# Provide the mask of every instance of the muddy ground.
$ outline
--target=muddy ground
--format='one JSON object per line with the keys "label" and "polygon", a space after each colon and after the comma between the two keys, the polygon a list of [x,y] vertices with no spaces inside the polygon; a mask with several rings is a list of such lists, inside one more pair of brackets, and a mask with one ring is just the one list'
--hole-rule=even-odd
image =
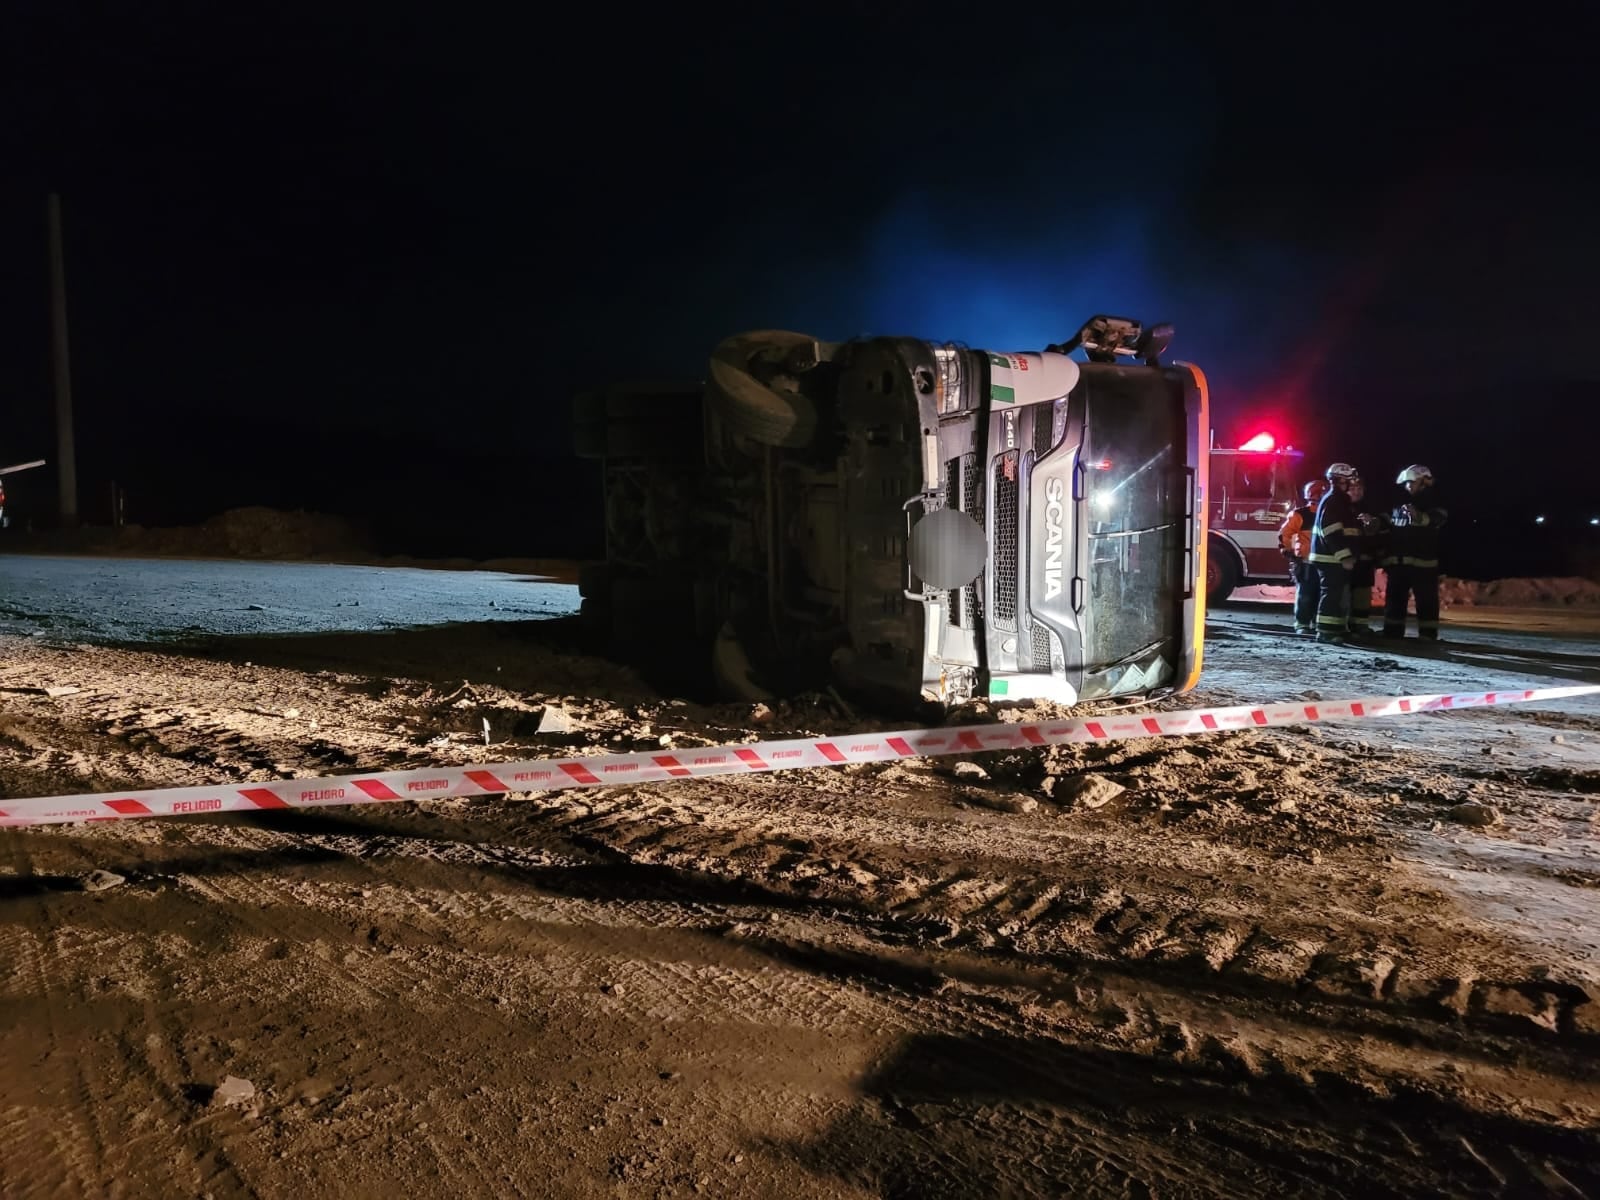
{"label": "muddy ground", "polygon": [[[564,794],[0,831],[0,1196],[913,1196],[1600,1195],[1600,829],[1600,704],[1588,698],[1556,704],[1076,748],[957,764],[942,760]],[[817,697],[765,712],[694,702],[574,650],[570,621],[534,617],[286,634],[96,631],[15,596],[0,627],[0,796],[40,795],[841,732],[874,720]],[[1203,690],[1166,706],[1530,686],[1593,676],[1593,642],[1464,631],[1436,651],[1311,647],[1282,633],[1283,616],[1234,610],[1212,619]],[[569,717],[571,733],[537,733],[548,708]]]}

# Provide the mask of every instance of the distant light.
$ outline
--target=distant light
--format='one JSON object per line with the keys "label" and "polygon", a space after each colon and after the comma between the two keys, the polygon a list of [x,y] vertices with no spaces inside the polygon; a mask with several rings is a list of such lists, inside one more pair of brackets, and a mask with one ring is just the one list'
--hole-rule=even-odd
{"label": "distant light", "polygon": [[1590,518],[1589,523],[1592,526],[1600,526],[1600,516]]}
{"label": "distant light", "polygon": [[1264,452],[1272,452],[1275,448],[1275,439],[1270,433],[1262,432],[1251,438],[1242,445],[1241,449],[1245,451]]}
{"label": "distant light", "polygon": [[1095,495],[1094,502],[1095,508],[1102,512],[1108,511],[1112,508],[1114,496],[1109,492],[1100,492]]}
{"label": "distant light", "polygon": [[1545,523],[1546,519],[1545,515],[1539,515],[1535,517],[1535,523],[1541,525]]}

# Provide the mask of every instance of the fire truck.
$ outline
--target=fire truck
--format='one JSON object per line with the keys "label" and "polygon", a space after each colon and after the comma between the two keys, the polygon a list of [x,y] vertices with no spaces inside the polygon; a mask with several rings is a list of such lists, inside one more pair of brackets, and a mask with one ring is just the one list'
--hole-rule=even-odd
{"label": "fire truck", "polygon": [[[0,477],[30,469],[47,465],[44,459],[0,467]],[[0,479],[0,528],[5,528],[11,523],[5,512],[6,498],[3,479]]]}
{"label": "fire truck", "polygon": [[1233,449],[1211,446],[1209,458],[1210,489],[1206,587],[1208,604],[1219,604],[1241,585],[1262,583],[1283,584],[1290,582],[1288,563],[1279,549],[1278,527],[1300,502],[1304,453],[1289,446],[1279,447],[1271,433],[1260,433]]}

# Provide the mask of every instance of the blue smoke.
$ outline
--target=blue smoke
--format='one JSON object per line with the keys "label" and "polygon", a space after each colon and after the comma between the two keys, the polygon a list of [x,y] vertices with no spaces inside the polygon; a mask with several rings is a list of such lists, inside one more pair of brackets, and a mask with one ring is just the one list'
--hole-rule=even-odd
{"label": "blue smoke", "polygon": [[1038,349],[1071,336],[1089,316],[1103,312],[1160,321],[1171,298],[1151,260],[1146,234],[1137,219],[1125,218],[1110,229],[1098,223],[1082,229],[1046,231],[1031,221],[1009,228],[973,223],[957,231],[924,199],[908,199],[889,211],[871,231],[854,317],[859,333],[911,335],[936,341],[957,340],[972,346],[1004,350]]}

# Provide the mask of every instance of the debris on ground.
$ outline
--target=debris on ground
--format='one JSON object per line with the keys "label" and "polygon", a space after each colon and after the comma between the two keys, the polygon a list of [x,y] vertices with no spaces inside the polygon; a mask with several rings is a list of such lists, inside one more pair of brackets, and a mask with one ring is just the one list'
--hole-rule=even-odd
{"label": "debris on ground", "polygon": [[124,884],[127,880],[124,876],[98,868],[85,876],[83,882],[83,890],[91,892],[104,891]]}
{"label": "debris on ground", "polygon": [[1471,826],[1485,827],[1500,823],[1501,819],[1500,813],[1495,807],[1475,802],[1466,802],[1455,805],[1448,810],[1449,816],[1459,823]]}
{"label": "debris on ground", "polygon": [[961,790],[961,797],[968,802],[1000,811],[1016,814],[1024,814],[1034,812],[1038,807],[1038,802],[1033,797],[1001,791],[968,787]]}
{"label": "debris on ground", "polygon": [[256,1088],[251,1081],[232,1075],[227,1075],[212,1093],[212,1104],[221,1107],[249,1107],[256,1098]]}
{"label": "debris on ground", "polygon": [[572,717],[560,706],[547,704],[542,711],[535,732],[541,735],[554,734],[566,734],[574,732],[577,726]]}
{"label": "debris on ground", "polygon": [[1124,794],[1128,788],[1104,776],[1090,773],[1047,776],[1041,785],[1047,796],[1057,803],[1085,809],[1099,809]]}

